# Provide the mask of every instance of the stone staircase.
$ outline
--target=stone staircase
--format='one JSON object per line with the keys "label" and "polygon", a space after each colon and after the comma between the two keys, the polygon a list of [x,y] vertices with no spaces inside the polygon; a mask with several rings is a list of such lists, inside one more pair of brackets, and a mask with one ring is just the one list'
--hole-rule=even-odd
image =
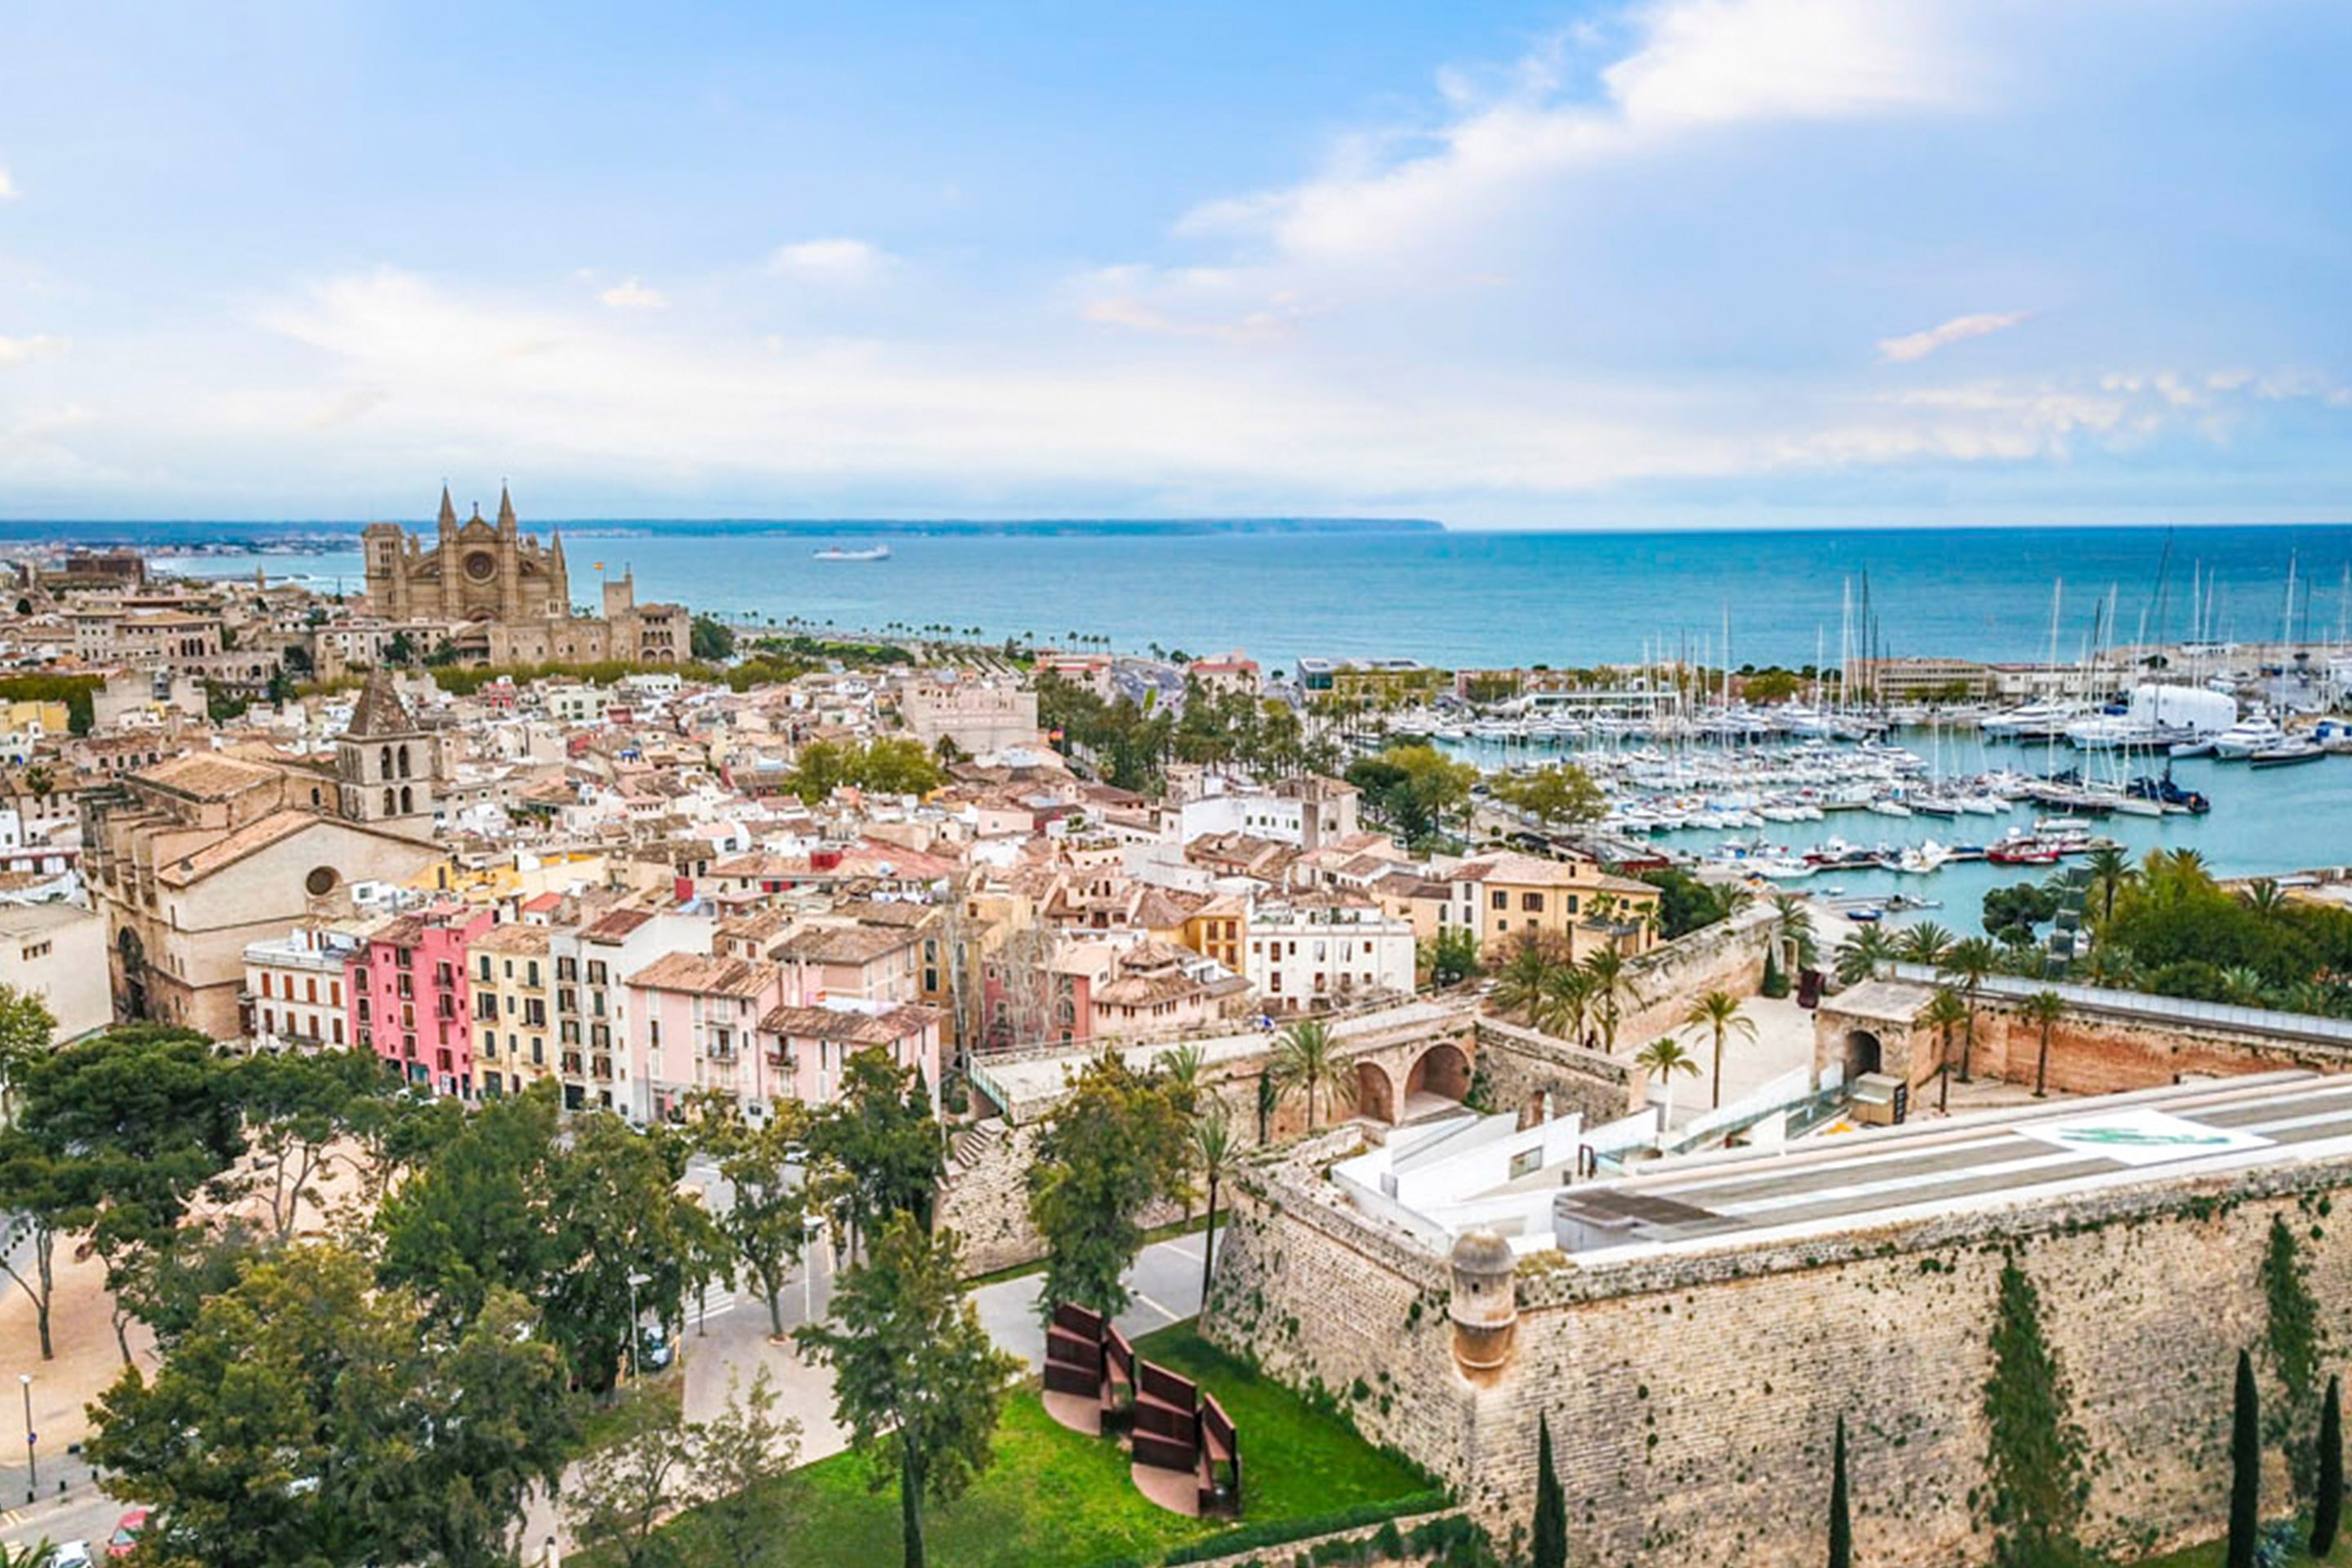
{"label": "stone staircase", "polygon": [[960,1127],[950,1133],[948,1142],[949,1174],[954,1176],[973,1169],[985,1160],[992,1147],[1006,1135],[1006,1124],[1002,1117],[990,1117]]}

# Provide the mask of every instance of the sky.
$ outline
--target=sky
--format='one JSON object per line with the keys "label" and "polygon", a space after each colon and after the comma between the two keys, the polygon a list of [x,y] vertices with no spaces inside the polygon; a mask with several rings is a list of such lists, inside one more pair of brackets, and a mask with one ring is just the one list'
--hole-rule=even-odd
{"label": "sky", "polygon": [[2351,6],[2315,0],[1676,0],[1589,5],[1190,0],[1184,5],[471,5],[14,0],[0,16],[0,517],[53,519],[426,519],[444,481],[541,518],[1404,515],[1477,529],[2316,521],[2352,518]]}

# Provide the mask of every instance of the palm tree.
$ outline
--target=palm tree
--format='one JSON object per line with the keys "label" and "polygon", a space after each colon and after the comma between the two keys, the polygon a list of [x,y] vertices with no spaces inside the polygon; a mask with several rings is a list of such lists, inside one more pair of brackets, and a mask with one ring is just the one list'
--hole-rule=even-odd
{"label": "palm tree", "polygon": [[2034,1094],[2039,1099],[2046,1094],[2046,1067],[2052,1031],[2063,1016],[2065,1005],[2063,999],[2056,991],[2045,988],[2025,998],[2020,1005],[2020,1012],[2026,1021],[2036,1026],[2040,1031]]}
{"label": "palm tree", "polygon": [[2097,984],[2122,989],[2137,989],[2141,983],[2141,972],[2136,957],[2128,948],[2117,943],[2103,942],[2095,946],[2088,962],[2085,976]]}
{"label": "palm tree", "polygon": [[2242,900],[2250,910],[2266,921],[2275,920],[2284,908],[2286,901],[2284,891],[2274,879],[2265,877],[2253,879],[2242,892]]}
{"label": "palm tree", "polygon": [[2165,857],[2168,868],[2174,876],[2190,881],[2210,879],[2210,873],[2201,851],[2185,847],[2169,851]]}
{"label": "palm tree", "polygon": [[1742,1003],[1727,992],[1713,989],[1693,1002],[1684,1016],[1684,1026],[1710,1031],[1713,1044],[1712,1107],[1719,1109],[1721,1103],[1723,1051],[1727,1034],[1737,1033],[1752,1042],[1756,1037],[1756,1025],[1742,1013]]}
{"label": "palm tree", "polygon": [[1814,923],[1806,900],[1790,893],[1776,893],[1771,896],[1778,926],[1779,939],[1789,946],[1793,961],[1790,966],[1792,973],[1815,967],[1820,960]]}
{"label": "palm tree", "polygon": [[1582,964],[1591,985],[1590,1005],[1602,1033],[1603,1050],[1613,1053],[1615,1037],[1622,1016],[1622,1004],[1633,997],[1633,988],[1623,955],[1612,945],[1602,946],[1588,956]]}
{"label": "palm tree", "polygon": [[1199,1101],[1204,1059],[1202,1048],[1197,1045],[1188,1043],[1161,1051],[1155,1059],[1155,1064],[1177,1103],[1189,1112]]}
{"label": "palm tree", "polygon": [[1833,953],[1834,974],[1841,986],[1852,986],[1874,977],[1879,968],[1896,955],[1896,946],[1877,924],[1865,924],[1856,928],[1853,933],[1840,942]]}
{"label": "palm tree", "polygon": [[1350,1068],[1335,1055],[1335,1044],[1324,1021],[1306,1018],[1286,1026],[1276,1041],[1272,1066],[1276,1082],[1286,1091],[1301,1090],[1306,1097],[1309,1131],[1317,1125],[1318,1091],[1328,1089],[1335,1099],[1349,1083]]}
{"label": "palm tree", "polygon": [[1202,1177],[1206,1187],[1207,1213],[1202,1268],[1202,1300],[1204,1311],[1208,1303],[1215,1244],[1220,1185],[1230,1168],[1234,1152],[1229,1118],[1222,1101],[1212,1101],[1212,1110],[1192,1121],[1192,1161]]}
{"label": "palm tree", "polygon": [[1949,1042],[1952,1030],[1971,1016],[1968,1005],[1949,986],[1940,986],[1920,1016],[1920,1021],[1939,1032],[1939,1052],[1937,1067],[1939,1084],[1938,1112],[1948,1110],[1949,1074]]}
{"label": "palm tree", "polygon": [[2259,971],[2245,965],[2235,965],[2222,970],[2221,976],[2225,991],[2225,1000],[2233,1005],[2247,1006],[2263,1005],[2267,994],[2267,981]]}
{"label": "palm tree", "polygon": [[2095,849],[2086,863],[2089,875],[2087,889],[2100,902],[2102,926],[2112,920],[2116,898],[2139,874],[2124,849],[2120,846],[2109,845]]}
{"label": "palm tree", "polygon": [[1562,965],[1545,979],[1540,995],[1530,1017],[1536,1027],[1572,1042],[1581,1041],[1586,1016],[1592,999],[1594,982],[1587,969]]}
{"label": "palm tree", "polygon": [[1556,947],[1535,931],[1527,931],[1512,942],[1507,957],[1496,972],[1493,997],[1496,1005],[1507,1013],[1518,1014],[1532,1024],[1549,977],[1563,963]]}
{"label": "palm tree", "polygon": [[1726,921],[1735,919],[1754,904],[1755,895],[1752,889],[1741,884],[1732,883],[1717,889],[1716,899]]}
{"label": "palm tree", "polygon": [[1635,1054],[1634,1062],[1664,1085],[1665,1095],[1662,1127],[1670,1126],[1674,1097],[1674,1079],[1675,1075],[1696,1076],[1700,1069],[1697,1062],[1680,1043],[1671,1037],[1661,1037],[1643,1047]]}
{"label": "palm tree", "polygon": [[1941,963],[1942,973],[1958,980],[1969,1011],[1959,1076],[1962,1082],[1970,1081],[1975,1017],[1979,993],[1984,980],[2000,970],[2000,958],[1997,947],[1986,938],[1977,937],[1955,944],[1946,954]]}
{"label": "palm tree", "polygon": [[1921,921],[1906,929],[1895,942],[1895,949],[1900,957],[1909,962],[1932,966],[1939,964],[1955,940],[1952,932],[1933,921]]}

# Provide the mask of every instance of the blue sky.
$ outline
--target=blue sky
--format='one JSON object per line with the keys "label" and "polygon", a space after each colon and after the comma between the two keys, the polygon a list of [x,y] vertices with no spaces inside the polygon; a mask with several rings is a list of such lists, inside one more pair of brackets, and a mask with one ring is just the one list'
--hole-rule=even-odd
{"label": "blue sky", "polygon": [[39,518],[424,516],[445,474],[467,495],[510,477],[527,512],[557,516],[1392,514],[1494,527],[2315,521],[2352,512],[2352,8],[2302,0],[1662,0],[1629,5],[121,5],[17,0],[0,21],[0,515]]}

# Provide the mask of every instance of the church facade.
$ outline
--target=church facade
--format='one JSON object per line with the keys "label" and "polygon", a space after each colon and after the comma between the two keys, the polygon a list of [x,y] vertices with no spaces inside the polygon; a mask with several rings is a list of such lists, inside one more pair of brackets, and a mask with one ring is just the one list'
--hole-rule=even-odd
{"label": "church facade", "polygon": [[367,600],[375,616],[394,626],[418,626],[428,649],[446,637],[461,661],[494,665],[614,660],[654,664],[683,662],[689,655],[690,615],[681,605],[637,605],[629,574],[601,584],[602,616],[575,612],[562,542],[557,533],[545,544],[520,529],[510,497],[502,486],[496,521],[485,520],[478,510],[461,523],[445,485],[437,519],[437,534],[431,545],[396,522],[371,523],[362,531]]}

